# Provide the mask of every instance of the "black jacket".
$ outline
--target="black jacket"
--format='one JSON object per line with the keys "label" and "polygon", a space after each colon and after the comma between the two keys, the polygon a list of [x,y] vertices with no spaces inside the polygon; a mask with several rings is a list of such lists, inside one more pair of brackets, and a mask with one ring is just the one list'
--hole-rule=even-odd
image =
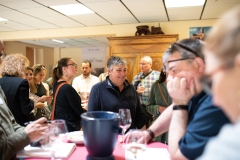
{"label": "black jacket", "polygon": [[24,126],[24,123],[29,121],[29,115],[32,110],[34,107],[34,102],[30,99],[29,98],[29,84],[27,80],[25,79],[13,76],[2,76],[4,77],[0,78],[0,85],[5,94],[7,100],[7,104],[9,108],[13,114],[17,123],[23,126]]}

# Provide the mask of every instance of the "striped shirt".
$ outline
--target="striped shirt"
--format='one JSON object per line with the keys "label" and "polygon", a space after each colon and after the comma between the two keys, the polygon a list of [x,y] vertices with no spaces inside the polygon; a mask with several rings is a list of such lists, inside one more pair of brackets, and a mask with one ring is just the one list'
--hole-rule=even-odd
{"label": "striped shirt", "polygon": [[142,104],[146,105],[149,97],[152,84],[158,80],[159,78],[160,72],[158,71],[152,70],[152,71],[148,76],[143,79],[142,79],[144,76],[143,72],[140,73],[135,76],[132,82],[133,86],[134,85],[139,81],[142,81],[138,84],[138,88],[139,86],[143,86],[145,87],[145,91],[141,94],[139,94],[139,96],[141,103]]}

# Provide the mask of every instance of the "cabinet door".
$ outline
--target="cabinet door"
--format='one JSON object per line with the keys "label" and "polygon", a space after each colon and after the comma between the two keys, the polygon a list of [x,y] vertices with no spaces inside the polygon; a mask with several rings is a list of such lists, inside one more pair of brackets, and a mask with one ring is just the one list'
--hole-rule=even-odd
{"label": "cabinet door", "polygon": [[121,54],[112,54],[115,56],[119,56],[126,60],[127,62],[127,80],[130,82],[128,83],[132,83],[132,80],[137,73],[138,75],[139,70],[140,54],[132,53],[128,53],[124,54],[125,53]]}
{"label": "cabinet door", "polygon": [[[160,72],[163,66],[162,59],[162,57],[163,53],[142,53],[141,56],[141,58],[145,56],[150,56],[152,59],[152,69]],[[140,70],[139,71],[140,73]]]}

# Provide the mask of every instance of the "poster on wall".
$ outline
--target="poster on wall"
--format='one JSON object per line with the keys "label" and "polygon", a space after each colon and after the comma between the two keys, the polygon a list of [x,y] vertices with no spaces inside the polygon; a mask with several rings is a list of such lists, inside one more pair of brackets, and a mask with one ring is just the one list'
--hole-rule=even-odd
{"label": "poster on wall", "polygon": [[211,28],[211,26],[206,26],[208,27],[190,27],[189,31],[190,35],[190,38],[204,40],[206,37]]}
{"label": "poster on wall", "polygon": [[85,60],[89,60],[91,62],[92,66],[92,70],[91,74],[97,76],[98,76],[102,73],[104,72],[105,64],[106,66],[105,59],[106,51],[106,47],[92,47],[90,48],[82,48],[82,58],[83,62]]}

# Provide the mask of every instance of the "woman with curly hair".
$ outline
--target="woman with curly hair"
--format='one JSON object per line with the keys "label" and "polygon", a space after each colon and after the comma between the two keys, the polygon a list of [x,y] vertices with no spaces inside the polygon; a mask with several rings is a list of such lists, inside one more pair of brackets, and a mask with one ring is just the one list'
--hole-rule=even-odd
{"label": "woman with curly hair", "polygon": [[2,88],[6,96],[8,106],[15,118],[17,123],[23,126],[24,126],[24,123],[29,121],[29,115],[32,110],[34,107],[34,101],[30,99],[29,98],[29,85],[28,80],[24,79],[26,66],[29,66],[29,61],[26,57],[21,54],[16,53],[18,54],[11,54],[5,57],[2,64],[0,68],[0,73],[2,76],[2,78],[0,78],[0,85]]}
{"label": "woman with curly hair", "polygon": [[34,111],[34,118],[37,119],[41,117],[46,116],[46,118],[50,118],[48,117],[48,113],[50,116],[50,111],[48,107],[51,104],[52,100],[52,96],[49,96],[49,88],[48,84],[44,83],[43,80],[44,79],[47,72],[47,71],[44,65],[40,64],[37,64],[32,67],[33,69],[33,78],[30,82],[29,84],[30,86],[30,91],[31,93],[36,95],[39,97],[38,102],[36,105],[37,110],[36,108]]}

